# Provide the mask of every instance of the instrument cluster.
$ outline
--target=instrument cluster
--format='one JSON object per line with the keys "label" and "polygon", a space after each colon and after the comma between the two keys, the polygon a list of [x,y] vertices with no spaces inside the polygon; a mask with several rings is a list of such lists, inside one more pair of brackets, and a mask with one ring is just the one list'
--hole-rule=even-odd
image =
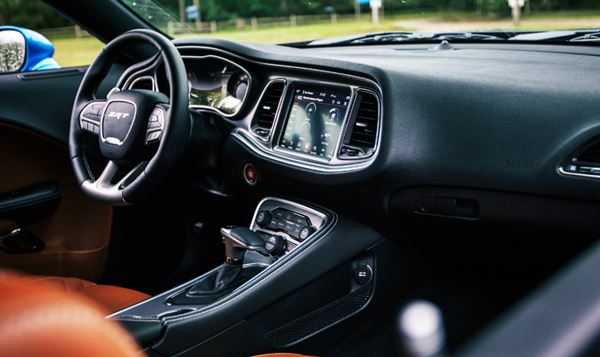
{"label": "instrument cluster", "polygon": [[212,110],[228,117],[235,116],[241,109],[247,96],[251,82],[250,74],[242,67],[224,58],[218,56],[209,55],[205,56],[186,56],[184,59],[188,76],[189,92],[189,108],[206,109]]}

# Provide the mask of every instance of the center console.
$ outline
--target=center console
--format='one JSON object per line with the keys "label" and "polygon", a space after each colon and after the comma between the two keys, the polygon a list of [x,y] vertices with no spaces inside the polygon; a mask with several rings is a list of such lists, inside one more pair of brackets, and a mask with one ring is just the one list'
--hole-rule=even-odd
{"label": "center console", "polygon": [[253,218],[250,228],[258,233],[265,240],[267,249],[273,256],[279,256],[289,252],[313,235],[316,232],[322,230],[331,219],[326,213],[305,206],[291,201],[267,199],[261,202]]}
{"label": "center console", "polygon": [[[400,266],[391,256],[391,249],[380,235],[368,228],[338,215],[327,209],[307,203],[279,198],[264,198],[258,205],[248,227],[226,226],[221,229],[226,259],[223,264],[206,273],[179,286],[109,316],[129,329],[149,354],[171,355],[180,353],[218,355],[246,355],[268,351],[298,350],[304,343],[333,334],[343,334],[342,326],[371,305],[375,295],[378,271],[389,265]],[[377,291],[384,291],[391,280],[379,282]],[[331,342],[311,343],[312,348],[326,346]],[[240,343],[231,345],[228,341],[233,338]],[[314,348],[310,353],[323,353]]]}

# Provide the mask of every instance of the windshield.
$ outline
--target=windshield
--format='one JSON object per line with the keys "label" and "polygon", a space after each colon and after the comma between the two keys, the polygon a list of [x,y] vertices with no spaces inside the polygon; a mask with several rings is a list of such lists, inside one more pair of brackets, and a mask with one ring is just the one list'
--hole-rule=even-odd
{"label": "windshield", "polygon": [[[311,41],[329,38],[337,38],[372,33],[419,33],[418,39],[428,39],[421,33],[503,31],[511,36],[486,35],[463,37],[452,36],[440,39],[474,40],[507,39],[522,32],[579,29],[589,29],[584,35],[589,36],[600,28],[600,0],[333,0],[327,1],[311,0],[307,1],[287,0],[122,0],[128,7],[159,30],[174,38],[197,36],[211,37],[268,44],[276,44]],[[403,37],[393,36],[394,41],[412,39],[417,37],[403,35]],[[378,36],[388,42],[392,37]],[[514,39],[533,40],[527,37]],[[440,40],[439,36],[430,38]],[[322,41],[316,44],[328,44]]]}

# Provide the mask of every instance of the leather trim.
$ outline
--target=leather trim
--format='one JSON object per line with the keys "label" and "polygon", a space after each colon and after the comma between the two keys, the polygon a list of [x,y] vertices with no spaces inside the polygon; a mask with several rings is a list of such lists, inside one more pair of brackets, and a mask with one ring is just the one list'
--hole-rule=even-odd
{"label": "leather trim", "polygon": [[133,340],[119,325],[104,318],[105,311],[93,302],[79,296],[66,293],[56,288],[27,283],[27,278],[13,275],[6,272],[0,272],[0,339],[2,343],[2,356],[77,356],[96,357],[111,356],[116,357],[139,356],[139,349]]}
{"label": "leather trim", "polygon": [[46,276],[29,276],[22,279],[30,285],[50,287],[54,289],[61,290],[67,293],[83,296],[95,301],[109,311],[116,311],[150,298],[150,295],[130,289],[108,285],[98,285],[94,283],[80,279]]}

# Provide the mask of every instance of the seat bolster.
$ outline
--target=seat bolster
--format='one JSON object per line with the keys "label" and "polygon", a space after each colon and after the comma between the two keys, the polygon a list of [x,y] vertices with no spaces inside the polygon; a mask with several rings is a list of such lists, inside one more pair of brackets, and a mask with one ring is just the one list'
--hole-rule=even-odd
{"label": "seat bolster", "polygon": [[139,356],[139,349],[131,337],[118,324],[104,318],[105,314],[97,305],[87,299],[76,294],[68,294],[63,290],[41,285],[31,284],[31,279],[0,272],[0,341],[2,341],[1,356],[83,356],[90,357],[113,356],[118,357]]}
{"label": "seat bolster", "polygon": [[28,284],[39,286],[43,286],[62,290],[68,293],[77,294],[84,296],[94,301],[105,308],[108,314],[150,298],[150,295],[137,291],[125,288],[108,285],[101,285],[77,278],[67,277],[43,276],[27,276],[23,277]]}

